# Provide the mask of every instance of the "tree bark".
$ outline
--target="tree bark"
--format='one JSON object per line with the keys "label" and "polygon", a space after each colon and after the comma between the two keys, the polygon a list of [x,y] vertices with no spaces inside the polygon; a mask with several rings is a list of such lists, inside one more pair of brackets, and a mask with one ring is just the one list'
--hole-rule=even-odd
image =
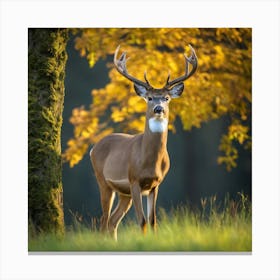
{"label": "tree bark", "polygon": [[64,87],[65,67],[67,58],[66,47],[69,32],[65,29],[44,29],[32,28],[28,30],[28,218],[29,230],[36,232],[64,232],[64,223],[62,191],[61,131],[62,121],[62,115],[64,99]]}

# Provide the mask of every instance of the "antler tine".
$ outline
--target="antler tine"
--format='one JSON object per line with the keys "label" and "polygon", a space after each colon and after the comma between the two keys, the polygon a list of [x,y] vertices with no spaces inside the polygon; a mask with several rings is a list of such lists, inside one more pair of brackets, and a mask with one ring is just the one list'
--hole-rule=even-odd
{"label": "antler tine", "polygon": [[166,85],[168,85],[170,77],[170,70],[168,70],[168,76],[166,81]]}
{"label": "antler tine", "polygon": [[[180,82],[182,82],[191,77],[195,72],[197,68],[198,64],[197,56],[196,55],[195,51],[190,44],[189,46],[192,52],[190,57],[188,57],[185,53],[184,55],[186,64],[185,73],[184,75],[180,77],[169,82],[169,76],[171,75],[168,76],[165,88],[168,88]],[[190,73],[189,72],[189,62],[192,66],[192,69]]]}
{"label": "antler tine", "polygon": [[126,66],[126,63],[129,58],[126,58],[126,52],[123,52],[118,60],[117,58],[120,47],[120,45],[119,45],[116,50],[114,54],[114,64],[118,72],[131,81],[146,88],[146,89],[150,89],[151,87],[146,77],[146,73],[145,72],[144,77],[146,81],[146,83],[142,81],[137,79],[129,74],[128,74]]}
{"label": "antler tine", "polygon": [[151,87],[151,86],[147,78],[147,71],[145,71],[144,74],[144,78],[148,86]]}

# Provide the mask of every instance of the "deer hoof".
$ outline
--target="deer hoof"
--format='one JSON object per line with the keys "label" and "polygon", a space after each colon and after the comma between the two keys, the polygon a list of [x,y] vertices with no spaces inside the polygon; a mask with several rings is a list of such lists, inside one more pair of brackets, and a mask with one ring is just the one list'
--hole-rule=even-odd
{"label": "deer hoof", "polygon": [[146,235],[147,231],[147,225],[145,222],[142,226],[142,230],[144,235]]}

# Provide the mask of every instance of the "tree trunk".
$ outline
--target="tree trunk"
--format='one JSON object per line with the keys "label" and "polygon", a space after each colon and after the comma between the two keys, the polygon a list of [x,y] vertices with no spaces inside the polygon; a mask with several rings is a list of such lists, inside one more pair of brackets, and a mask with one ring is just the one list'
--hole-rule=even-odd
{"label": "tree trunk", "polygon": [[61,148],[61,137],[62,115],[64,99],[64,87],[65,67],[67,58],[66,47],[69,32],[65,29],[36,29],[28,30],[28,136],[28,214],[29,230],[60,233],[64,231],[64,223],[62,193],[62,171]]}

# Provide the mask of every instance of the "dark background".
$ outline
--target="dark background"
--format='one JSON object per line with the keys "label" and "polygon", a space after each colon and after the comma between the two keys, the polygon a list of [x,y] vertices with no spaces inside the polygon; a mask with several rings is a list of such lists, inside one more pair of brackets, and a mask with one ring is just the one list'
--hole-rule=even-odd
{"label": "dark background", "polygon": [[[168,142],[168,149],[171,165],[168,175],[160,187],[157,206],[169,211],[172,207],[188,204],[192,207],[199,207],[201,198],[217,195],[217,202],[224,200],[225,195],[229,194],[232,198],[236,197],[238,192],[244,191],[251,198],[251,152],[237,146],[239,153],[238,166],[230,172],[226,171],[225,167],[216,163],[219,153],[218,149],[221,137],[225,133],[229,121],[227,117],[223,118],[203,123],[200,129],[194,128],[189,131],[183,131],[180,120],[176,120],[176,135],[169,131]],[[98,61],[94,67],[90,69],[86,59],[80,57],[79,53],[74,49],[74,40],[72,36],[67,46],[68,58],[66,67],[65,98],[62,133],[62,151],[66,148],[67,142],[73,135],[73,127],[69,121],[72,111],[76,107],[84,106],[88,108],[92,101],[91,91],[95,88],[102,88],[109,82],[107,62],[111,61],[113,57]],[[100,218],[101,212],[98,187],[94,177],[88,153],[80,163],[71,168],[68,163],[64,163],[63,168],[64,208],[66,226],[73,222],[73,216],[79,217],[88,224],[92,218]],[[134,209],[129,211],[134,215]]]}

